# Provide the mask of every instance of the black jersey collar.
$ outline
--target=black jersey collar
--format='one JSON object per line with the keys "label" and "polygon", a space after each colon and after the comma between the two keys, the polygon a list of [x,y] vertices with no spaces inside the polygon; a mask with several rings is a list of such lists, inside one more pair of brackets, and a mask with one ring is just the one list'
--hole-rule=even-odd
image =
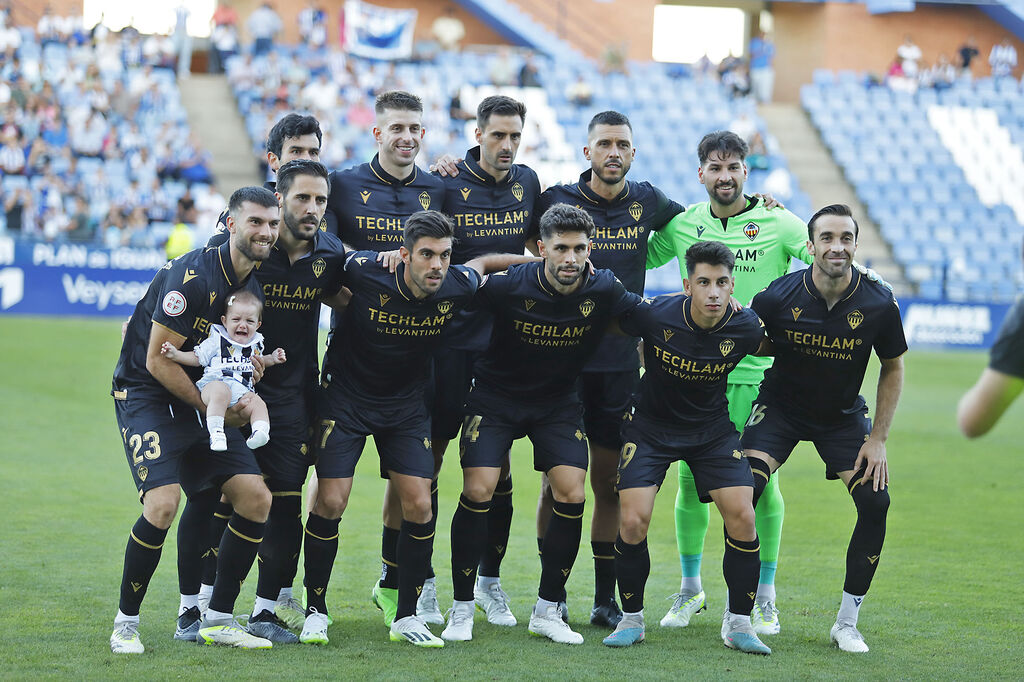
{"label": "black jersey collar", "polygon": [[726,301],[726,311],[719,323],[710,329],[706,329],[697,324],[693,319],[691,312],[692,298],[684,295],[682,303],[682,315],[683,321],[691,330],[708,334],[716,332],[725,327],[735,313],[729,301]]}
{"label": "black jersey collar", "polygon": [[479,181],[487,185],[495,186],[509,184],[512,180],[516,166],[513,164],[509,171],[502,180],[498,181],[489,173],[483,169],[479,162],[481,150],[479,145],[467,151],[463,164],[466,170]]}
{"label": "black jersey collar", "polygon": [[229,238],[217,248],[217,254],[218,266],[229,286],[234,287],[238,285],[240,280],[234,270],[231,258],[230,244],[231,239],[229,234]]}
{"label": "black jersey collar", "polygon": [[414,163],[412,173],[404,181],[396,178],[383,169],[379,161],[379,153],[374,155],[373,159],[369,162],[369,167],[372,173],[384,183],[392,185],[410,185],[417,179],[418,173],[418,168]]}
{"label": "black jersey collar", "polygon": [[577,186],[578,191],[582,194],[585,199],[595,204],[607,204],[619,202],[624,200],[630,195],[630,182],[627,180],[622,191],[613,199],[609,201],[598,195],[590,188],[589,183],[592,177],[592,169],[586,169],[580,176]]}
{"label": "black jersey collar", "polygon": [[[812,265],[804,270],[803,281],[805,290],[813,297],[819,299],[824,300],[824,298],[813,282],[812,271],[814,266]],[[852,268],[852,274],[851,283],[844,292],[839,301],[844,301],[852,297],[859,287],[862,275],[854,268]]]}
{"label": "black jersey collar", "polygon": [[[546,293],[551,296],[563,296],[565,295],[555,289],[548,281],[545,276],[546,262],[541,261],[536,264],[536,275],[539,287]],[[590,266],[585,263],[579,286],[573,293],[577,293],[586,287],[590,276]]]}

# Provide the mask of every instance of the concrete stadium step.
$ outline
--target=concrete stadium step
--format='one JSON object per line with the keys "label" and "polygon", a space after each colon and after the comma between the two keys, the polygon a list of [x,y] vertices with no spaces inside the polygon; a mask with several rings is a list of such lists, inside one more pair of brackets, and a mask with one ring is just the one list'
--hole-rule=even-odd
{"label": "concrete stadium step", "polygon": [[237,188],[248,185],[260,185],[263,181],[244,122],[225,76],[216,74],[192,74],[189,78],[179,81],[183,104],[188,114],[189,124],[205,149],[209,150],[212,156],[212,170],[219,190],[226,198]]}
{"label": "concrete stadium step", "polygon": [[759,107],[759,112],[771,134],[776,137],[792,172],[816,209],[829,204],[841,203],[849,205],[857,219],[860,230],[857,260],[870,266],[892,285],[898,296],[913,293],[913,287],[906,279],[901,267],[892,259],[892,247],[882,237],[877,226],[868,215],[867,208],[860,202],[853,187],[848,183],[804,111],[798,104],[772,103]]}

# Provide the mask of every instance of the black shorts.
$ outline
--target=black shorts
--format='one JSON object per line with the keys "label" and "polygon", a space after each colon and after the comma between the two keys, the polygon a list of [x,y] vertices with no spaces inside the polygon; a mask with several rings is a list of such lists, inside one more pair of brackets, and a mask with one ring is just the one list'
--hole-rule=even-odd
{"label": "black shorts", "polygon": [[721,488],[743,486],[753,487],[753,476],[749,465],[742,452],[739,435],[730,421],[724,419],[721,424],[704,431],[683,433],[635,416],[624,423],[622,431],[624,443],[620,456],[616,486],[618,490],[661,485],[669,467],[674,461],[685,460],[693,475],[700,502],[712,502],[709,492]]}
{"label": "black shorts", "polygon": [[312,426],[307,416],[303,414],[275,414],[271,410],[271,423],[270,440],[266,445],[253,451],[271,492],[300,491],[307,477],[309,467],[315,463],[315,458],[312,448]]}
{"label": "black shorts", "polygon": [[467,398],[466,413],[460,441],[460,455],[462,467],[500,467],[513,442],[521,437],[529,437],[534,447],[534,470],[545,472],[556,466],[565,465],[586,470],[588,465],[588,448],[582,420],[582,406],[573,393],[556,400],[528,403],[507,399],[490,392],[473,389]]}
{"label": "black shorts", "polygon": [[365,445],[366,437],[372,435],[380,458],[380,472],[383,479],[391,472],[430,479],[434,477],[434,462],[430,439],[430,416],[423,402],[418,400],[387,408],[375,407],[357,403],[346,397],[341,389],[331,385],[322,393],[320,410],[321,416],[317,431],[316,450],[316,469],[319,478],[351,478]]}
{"label": "black shorts", "polygon": [[209,434],[196,410],[182,403],[170,404],[165,402],[115,399],[115,413],[129,465],[140,495],[151,489],[171,484],[180,484],[187,495],[222,485],[227,480],[236,474],[259,474],[260,470],[252,452],[245,444],[245,440],[239,429],[225,428],[228,448],[225,452],[210,452],[209,447]]}
{"label": "black shorts", "polygon": [[632,370],[615,372],[583,372],[577,384],[578,393],[584,408],[584,420],[585,430],[590,441],[599,446],[618,451],[622,446],[620,428],[624,417],[630,406],[632,397],[638,386],[639,380],[639,371]]}
{"label": "black shorts", "polygon": [[851,414],[843,415],[840,420],[832,422],[804,419],[788,414],[784,408],[761,402],[760,397],[753,406],[751,415],[744,429],[742,441],[744,449],[763,451],[780,463],[785,463],[797,443],[801,441],[811,441],[826,466],[826,479],[837,479],[840,472],[853,470],[859,452],[871,431],[872,423],[866,408]]}
{"label": "black shorts", "polygon": [[452,349],[446,347],[437,350],[433,357],[433,365],[432,398],[430,402],[432,439],[449,441],[457,438],[465,413],[465,402],[471,386],[473,366],[479,354],[477,351]]}

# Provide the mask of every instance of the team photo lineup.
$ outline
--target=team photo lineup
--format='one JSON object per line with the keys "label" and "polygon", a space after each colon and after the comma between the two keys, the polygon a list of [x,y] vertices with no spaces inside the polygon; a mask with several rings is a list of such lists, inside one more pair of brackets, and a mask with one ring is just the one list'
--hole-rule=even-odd
{"label": "team photo lineup", "polygon": [[[386,628],[370,635],[428,648],[472,641],[475,621],[508,628],[519,626],[499,576],[512,522],[510,456],[514,440],[529,438],[537,479],[516,486],[538,486],[537,543],[541,571],[527,631],[560,644],[584,644],[569,615],[565,586],[580,549],[584,516],[590,514],[595,577],[589,622],[606,630],[603,645],[625,648],[645,640],[645,586],[652,571],[675,571],[674,565],[653,565],[646,541],[657,494],[673,463],[679,462],[675,519],[657,518],[656,525],[675,524],[682,583],[659,627],[684,628],[707,607],[700,564],[711,502],[722,516],[724,541],[721,643],[740,652],[767,655],[783,620],[774,582],[784,513],[778,471],[800,441],[812,442],[829,477],[845,485],[857,517],[847,546],[827,548],[846,557],[835,623],[821,623],[821,638],[845,652],[868,652],[857,618],[882,556],[890,498],[886,446],[903,385],[905,338],[898,304],[888,283],[856,262],[858,221],[845,204],[822,205],[806,224],[769,196],[744,194],[749,147],[735,132],[716,131],[694,141],[707,201],[686,208],[646,181],[628,176],[635,153],[631,120],[617,111],[598,112],[586,126],[585,169],[577,182],[542,189],[536,171],[515,162],[527,118],[526,105],[507,95],[486,95],[476,108],[475,145],[460,159],[442,155],[427,173],[416,163],[425,131],[421,98],[396,89],[377,95],[372,132],[379,151],[369,163],[332,171],[319,162],[324,135],[316,117],[291,112],[276,121],[265,143],[274,182],[235,189],[209,244],[169,261],[156,275],[126,326],[112,385],[117,424],[143,511],[129,531],[111,651],[143,653],[139,613],[176,513],[180,605],[174,639],[250,649],[324,643],[346,624],[332,619],[328,591],[367,591]],[[387,489],[383,503],[379,582],[355,586],[332,573],[339,550],[339,531],[368,435],[373,437]],[[684,291],[643,299],[645,271],[678,259]],[[461,464],[463,483],[452,518],[438,518],[438,472]],[[256,571],[256,600],[246,619],[235,617],[241,584]],[[764,251],[754,269],[736,270],[736,250],[752,245]],[[326,352],[318,340],[321,303],[333,309]],[[451,557],[433,555],[434,535],[450,526]],[[871,354],[881,363],[877,387],[862,386]]]}

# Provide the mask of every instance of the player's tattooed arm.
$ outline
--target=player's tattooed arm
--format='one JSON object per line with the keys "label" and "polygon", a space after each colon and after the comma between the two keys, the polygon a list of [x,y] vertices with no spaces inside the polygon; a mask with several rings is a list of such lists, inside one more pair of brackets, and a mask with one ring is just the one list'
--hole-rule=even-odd
{"label": "player's tattooed arm", "polygon": [[260,358],[265,366],[271,366],[285,363],[287,361],[286,354],[283,348],[277,348],[271,353],[260,356]]}
{"label": "player's tattooed arm", "polygon": [[181,351],[169,341],[164,341],[159,349],[161,354],[179,364],[193,367],[197,367],[201,366],[199,359],[194,351]]}
{"label": "player's tattooed arm", "polygon": [[991,368],[985,368],[974,386],[964,394],[958,404],[957,417],[959,428],[967,438],[974,438],[984,435],[993,427],[1008,408],[1024,389],[1024,378],[1013,376]]}
{"label": "player's tattooed arm", "polygon": [[180,349],[186,338],[155,322],[151,330],[146,360],[146,370],[174,396],[201,411],[205,414],[206,407],[196,386],[180,365],[161,351],[165,342],[170,344],[174,349]]}
{"label": "player's tattooed arm", "polygon": [[460,158],[456,158],[449,154],[444,154],[436,160],[434,164],[429,167],[429,172],[436,172],[443,177],[455,177],[459,175],[457,164],[464,160]]}
{"label": "player's tattooed arm", "polygon": [[866,465],[865,477],[871,478],[874,492],[883,489],[890,483],[886,457],[886,443],[903,385],[904,373],[903,356],[890,359],[880,359],[881,368],[879,376],[876,401],[876,413],[871,432],[859,452],[854,465],[854,471],[858,471],[862,464]]}

